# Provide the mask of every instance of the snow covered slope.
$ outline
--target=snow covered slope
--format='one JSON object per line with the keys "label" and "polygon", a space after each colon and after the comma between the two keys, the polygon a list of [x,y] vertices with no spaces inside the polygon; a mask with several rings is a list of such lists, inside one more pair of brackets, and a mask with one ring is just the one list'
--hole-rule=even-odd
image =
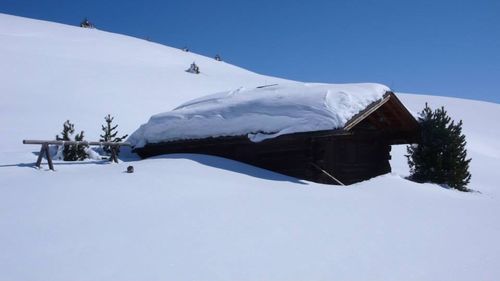
{"label": "snow covered slope", "polygon": [[[32,167],[38,147],[19,144],[23,138],[53,138],[60,130],[64,121],[70,119],[92,139],[97,139],[104,114],[115,114],[121,133],[129,133],[155,113],[167,111],[188,100],[210,93],[237,88],[284,82],[279,79],[263,76],[217,61],[145,41],[120,35],[4,15],[0,16],[0,280],[497,280],[500,276],[500,194],[497,177],[500,166],[500,134],[494,125],[500,121],[500,104],[440,97],[404,94],[398,95],[410,110],[418,113],[427,101],[434,107],[444,104],[454,118],[463,119],[469,154],[473,158],[471,187],[482,193],[462,193],[428,184],[417,184],[402,179],[407,172],[403,147],[393,148],[393,173],[345,188],[334,187],[305,182],[225,159],[196,155],[172,155],[139,161],[131,155],[124,154],[120,165],[94,161],[56,164],[56,171],[37,170]],[[184,72],[194,59],[203,73],[195,75]],[[129,174],[123,172],[129,164],[135,166],[135,173]]]}
{"label": "snow covered slope", "polygon": [[[74,122],[77,130],[85,130],[89,139],[96,139],[105,115],[110,114],[115,116],[121,130],[129,133],[137,128],[153,114],[170,110],[184,102],[206,94],[242,87],[254,87],[284,80],[259,75],[223,62],[143,40],[97,30],[80,28],[41,21],[31,20],[0,14],[0,59],[1,63],[0,72],[1,81],[0,86],[1,134],[20,136],[24,138],[52,138],[61,130],[63,122],[68,119]],[[185,72],[194,60],[202,72],[198,75]],[[9,139],[9,144],[18,144],[19,140]],[[22,121],[19,116],[25,116]]]}

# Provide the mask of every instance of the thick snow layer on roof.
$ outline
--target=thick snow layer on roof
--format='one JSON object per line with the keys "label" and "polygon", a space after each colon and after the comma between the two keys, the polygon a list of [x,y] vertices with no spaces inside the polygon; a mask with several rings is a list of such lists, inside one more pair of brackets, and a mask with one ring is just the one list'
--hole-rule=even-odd
{"label": "thick snow layer on roof", "polygon": [[389,88],[383,85],[367,83],[359,84],[313,84],[290,83],[281,85],[274,85],[252,89],[245,89],[241,88],[233,91],[218,93],[193,100],[182,105],[171,111],[152,116],[149,121],[132,134],[128,141],[138,148],[150,143],[183,139],[197,139],[209,137],[247,135],[250,140],[257,142],[284,134],[341,128],[356,114],[366,108],[369,104],[382,98]]}

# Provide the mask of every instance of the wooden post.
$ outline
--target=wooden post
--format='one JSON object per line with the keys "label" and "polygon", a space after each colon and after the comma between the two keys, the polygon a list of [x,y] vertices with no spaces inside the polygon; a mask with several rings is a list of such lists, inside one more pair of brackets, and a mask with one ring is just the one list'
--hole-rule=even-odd
{"label": "wooden post", "polygon": [[42,146],[45,146],[46,157],[48,162],[49,168],[50,170],[54,171],[54,168],[50,154],[49,147],[47,143]]}
{"label": "wooden post", "polygon": [[52,160],[50,154],[48,143],[43,143],[41,147],[41,149],[38,156],[36,164],[35,164],[37,168],[41,168],[41,164],[44,154],[47,159],[49,167],[49,169],[54,171],[54,168]]}
{"label": "wooden post", "polygon": [[43,156],[45,152],[45,146],[46,145],[42,144],[37,160],[35,165],[36,165],[37,168],[41,168],[41,163]]}
{"label": "wooden post", "polygon": [[326,171],[319,166],[314,163],[311,162],[310,164],[311,164],[320,171],[327,176],[332,179],[337,183],[340,185],[344,186],[346,185],[342,183],[342,182]]}
{"label": "wooden post", "polygon": [[118,163],[118,160],[116,154],[116,146],[112,146],[110,147],[111,151],[111,161],[117,163]]}

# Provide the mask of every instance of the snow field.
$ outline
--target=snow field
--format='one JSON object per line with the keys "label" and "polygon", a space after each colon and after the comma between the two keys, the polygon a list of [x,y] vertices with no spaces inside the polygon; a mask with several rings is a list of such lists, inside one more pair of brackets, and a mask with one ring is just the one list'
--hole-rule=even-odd
{"label": "snow field", "polygon": [[[249,89],[265,84],[287,83],[280,79],[259,75],[231,65],[142,40],[96,30],[83,29],[0,14],[0,187],[0,280],[359,280],[497,280],[500,275],[500,203],[497,174],[500,167],[499,132],[494,125],[500,120],[500,104],[422,95],[397,94],[412,112],[420,112],[426,101],[433,107],[444,105],[454,119],[463,119],[471,165],[472,179],[470,187],[482,193],[463,193],[429,184],[416,184],[402,178],[408,173],[404,156],[404,146],[393,147],[392,173],[344,188],[304,182],[226,159],[197,155],[172,155],[143,160],[125,151],[120,164],[91,161],[71,163],[56,161],[56,172],[32,168],[39,147],[20,144],[23,138],[52,139],[62,128],[62,124],[67,118],[74,122],[77,130],[86,130],[88,140],[97,139],[104,116],[109,113],[115,116],[120,133],[131,133],[154,114],[171,110],[180,104],[207,94],[243,87]],[[203,73],[195,75],[184,71],[195,60]],[[124,173],[128,164],[136,167],[133,174]]]}

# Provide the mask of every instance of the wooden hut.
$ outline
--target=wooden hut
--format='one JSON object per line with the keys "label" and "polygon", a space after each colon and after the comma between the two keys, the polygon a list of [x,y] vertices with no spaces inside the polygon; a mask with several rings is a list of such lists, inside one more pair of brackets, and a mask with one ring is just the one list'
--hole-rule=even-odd
{"label": "wooden hut", "polygon": [[190,153],[214,155],[235,160],[294,177],[320,183],[333,184],[350,184],[368,179],[391,171],[390,158],[391,145],[417,142],[419,134],[419,126],[417,122],[400,101],[393,92],[387,92],[382,99],[371,104],[348,121],[343,128],[331,130],[295,133],[283,135],[259,142],[251,142],[247,136],[213,137],[200,139],[180,140],[148,144],[143,147],[133,149],[143,158],[162,154],[181,153]]}

